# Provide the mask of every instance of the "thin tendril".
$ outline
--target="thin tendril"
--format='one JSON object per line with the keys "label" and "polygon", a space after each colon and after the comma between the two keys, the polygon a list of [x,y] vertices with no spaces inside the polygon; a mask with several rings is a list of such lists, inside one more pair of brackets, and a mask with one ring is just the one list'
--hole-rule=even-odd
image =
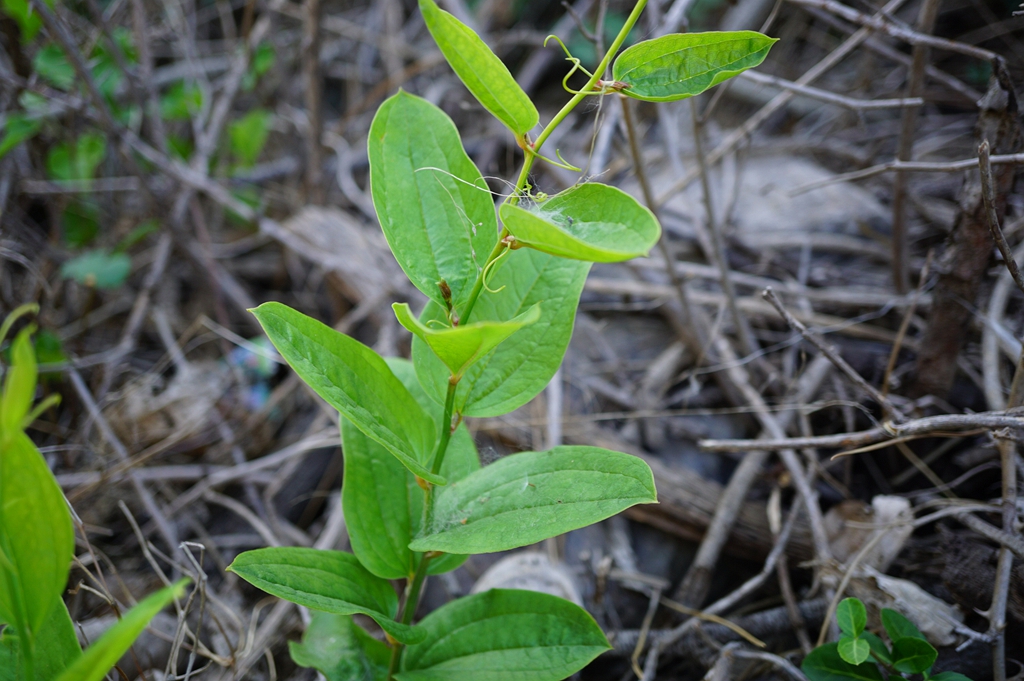
{"label": "thin tendril", "polygon": [[497,293],[504,289],[506,285],[504,285],[497,289],[492,289],[488,284],[488,276],[496,265],[511,252],[511,244],[506,243],[504,248],[500,254],[489,263],[485,267],[481,277],[483,288],[490,293]]}

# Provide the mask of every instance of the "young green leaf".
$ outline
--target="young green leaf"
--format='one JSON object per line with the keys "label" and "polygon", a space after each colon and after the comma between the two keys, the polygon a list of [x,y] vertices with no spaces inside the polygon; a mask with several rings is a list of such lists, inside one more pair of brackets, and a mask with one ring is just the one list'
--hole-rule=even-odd
{"label": "young green leaf", "polygon": [[346,615],[360,613],[371,617],[392,637],[404,643],[416,643],[424,636],[423,632],[395,621],[399,601],[389,582],[375,576],[365,569],[354,555],[342,552],[298,547],[273,547],[244,552],[237,557],[228,568],[251,584],[270,594],[314,610]]}
{"label": "young green leaf", "polygon": [[869,658],[871,649],[867,640],[854,636],[844,634],[839,638],[837,649],[843,660],[851,664],[857,665],[863,663]]}
{"label": "young green leaf", "polygon": [[[529,249],[520,249],[511,253],[503,264],[488,279],[489,285],[496,293],[483,292],[472,312],[471,322],[509,320],[539,302],[544,312],[536,323],[520,330],[471,367],[460,381],[456,394],[455,409],[463,415],[478,417],[498,416],[510,412],[528,402],[548,384],[561,362],[571,337],[578,303],[590,266],[587,262],[567,260]],[[414,338],[412,355],[417,375],[426,392],[439,404],[443,404],[450,374],[447,368],[421,340]],[[420,317],[423,323],[443,322],[445,315],[441,307],[431,302]]]}
{"label": "young green leaf", "polygon": [[634,456],[594,447],[560,446],[545,452],[525,452],[507,456],[439,491],[435,503],[432,526],[409,546],[414,551],[441,551],[455,553],[488,553],[521,547],[600,521],[636,504],[657,502],[652,472],[644,461]]}
{"label": "young green leaf", "polygon": [[530,209],[507,203],[502,205],[499,211],[502,222],[519,244],[561,257],[596,262],[618,262],[646,255],[659,239],[661,228],[653,214],[628,194],[614,187],[596,183],[584,183],[558,194]]}
{"label": "young green leaf", "polygon": [[905,637],[894,640],[892,650],[892,666],[898,671],[906,673],[923,673],[933,665],[938,655],[937,650],[922,638]]}
{"label": "young green leaf", "polygon": [[870,632],[866,631],[859,636],[868,642],[872,654],[876,660],[885,665],[891,665],[891,659],[888,647],[880,637]]}
{"label": "young green leaf", "polygon": [[317,669],[329,681],[385,681],[388,669],[390,650],[386,644],[373,638],[353,621],[352,616],[313,611],[310,623],[303,636],[301,643],[289,642],[289,648],[292,659],[298,666]]}
{"label": "young green leaf", "polygon": [[464,303],[497,239],[497,221],[490,191],[479,171],[464,151],[456,126],[444,112],[424,99],[400,91],[381,105],[372,121],[368,144],[371,195],[383,232],[398,262],[413,284],[429,298],[443,306],[446,300],[439,285],[444,280],[451,291],[451,303],[458,308]]}
{"label": "young green leaf", "polygon": [[313,319],[279,303],[265,303],[252,311],[276,348],[298,375],[316,392],[370,438],[382,445],[416,475],[436,484],[445,484],[444,477],[430,473],[429,468],[436,436],[435,424],[392,372],[383,359],[369,348]]}
{"label": "young green leaf", "polygon": [[61,273],[65,278],[74,280],[83,285],[91,288],[104,289],[116,288],[123,284],[131,270],[131,258],[125,253],[110,253],[102,249],[97,249],[84,252],[62,264]]}
{"label": "young green leaf", "polygon": [[75,81],[75,73],[74,69],[59,46],[53,43],[49,43],[39,50],[33,59],[33,68],[40,77],[55,87],[65,91],[70,90]]}
{"label": "young green leaf", "polygon": [[[419,532],[423,516],[424,494],[412,474],[382,447],[365,436],[344,417],[341,424],[344,461],[342,504],[353,552],[370,572],[384,579],[406,578],[416,571],[418,557],[407,546]],[[440,473],[449,481],[460,480],[480,467],[477,451],[465,424],[461,424],[452,436]],[[427,397],[418,382],[411,363],[404,359],[388,358],[388,365],[413,396],[439,423],[442,410]],[[446,554],[432,560],[428,568],[428,574],[439,574],[456,568],[465,561],[466,555]]]}
{"label": "young green leaf", "polygon": [[[38,14],[31,6],[28,0],[2,0],[0,7],[4,13],[11,17],[16,22],[20,29],[22,43],[26,45],[31,42],[42,26],[42,21]],[[47,3],[52,6],[52,2]]]}
{"label": "young green leaf", "polygon": [[746,70],[762,63],[771,47],[777,40],[752,31],[673,34],[635,44],[621,53],[613,64],[613,79],[626,86],[621,93],[640,100],[656,102],[672,101],[694,96]]}
{"label": "young green leaf", "polygon": [[41,127],[42,120],[38,118],[30,118],[21,113],[13,112],[7,117],[3,129],[4,134],[0,144],[0,160],[21,143],[35,136]]}
{"label": "young green leaf", "polygon": [[[30,325],[19,332],[11,346],[11,364],[4,379],[2,395],[0,399],[0,443],[24,430],[23,420],[30,410],[36,388],[38,373],[31,337],[34,327]],[[0,496],[6,503],[10,503],[6,497]],[[30,457],[34,466],[34,457]],[[5,483],[0,479],[0,485]]]}
{"label": "young green leaf", "polygon": [[[78,641],[75,626],[71,620],[67,609],[58,596],[54,596],[55,604],[50,610],[50,614],[40,631],[34,636],[34,678],[30,681],[53,681],[82,654]],[[13,627],[8,627],[0,638],[0,681],[27,681],[20,657],[20,644]]]}
{"label": "young green leaf", "polygon": [[188,120],[202,109],[203,99],[202,90],[194,83],[187,84],[182,80],[171,85],[168,90],[160,99],[159,104],[160,114],[163,119],[170,121]]}
{"label": "young green leaf", "polygon": [[419,0],[419,5],[428,28],[449,64],[468,89],[481,104],[511,130],[520,140],[539,122],[539,114],[529,97],[519,86],[507,68],[474,31],[450,14],[440,9],[433,0]]}
{"label": "young green leaf", "polygon": [[46,165],[49,176],[53,179],[61,181],[88,180],[94,179],[96,172],[106,153],[106,143],[101,134],[89,133],[80,136],[74,143],[64,142],[54,147],[47,156]]}
{"label": "young green leaf", "polygon": [[873,662],[865,662],[858,665],[854,665],[847,662],[841,657],[837,649],[838,643],[832,642],[818,647],[811,651],[804,659],[801,668],[805,675],[812,681],[882,681],[882,676],[877,665]]}
{"label": "young green leaf", "polygon": [[184,593],[188,580],[184,579],[149,596],[130,610],[113,626],[86,650],[84,654],[80,657],[58,677],[55,681],[101,681],[130,647],[157,613],[176,598],[180,598]]}
{"label": "young green leaf", "polygon": [[256,163],[266,143],[270,130],[270,125],[272,118],[271,112],[263,109],[254,109],[241,118],[231,123],[228,129],[232,153],[239,159],[241,167],[251,167]]}
{"label": "young green leaf", "polygon": [[429,346],[432,351],[441,359],[455,377],[460,378],[470,366],[520,329],[535,323],[540,319],[540,303],[534,304],[523,313],[506,322],[488,321],[471,323],[455,327],[433,328],[421,323],[412,314],[407,303],[396,303],[392,305],[399,323]]}
{"label": "young green leaf", "polygon": [[63,495],[56,481],[36,447],[20,427],[11,433],[5,426],[0,437],[0,581],[0,618],[15,626],[18,631],[28,631],[33,638],[37,638],[66,585],[70,563],[75,549],[72,523]]}
{"label": "young green leaf", "polygon": [[406,651],[402,661],[402,672],[395,677],[400,681],[427,681],[469,679],[476,681],[557,681],[572,675],[610,647],[605,636],[591,616],[573,603],[550,595],[531,591],[492,590],[453,601],[432,612],[419,625],[428,633],[424,641]]}
{"label": "young green leaf", "polygon": [[923,635],[916,626],[908,619],[897,611],[884,607],[881,611],[881,617],[883,625],[891,641],[895,642],[900,639],[908,637],[911,638],[924,639]]}
{"label": "young green leaf", "polygon": [[864,630],[867,620],[867,613],[863,604],[859,599],[853,598],[846,598],[837,605],[836,616],[839,627],[842,632],[854,638],[860,635]]}

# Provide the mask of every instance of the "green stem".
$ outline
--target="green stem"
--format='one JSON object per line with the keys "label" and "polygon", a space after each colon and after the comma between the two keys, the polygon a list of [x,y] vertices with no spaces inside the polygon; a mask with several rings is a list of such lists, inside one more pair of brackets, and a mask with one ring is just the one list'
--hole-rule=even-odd
{"label": "green stem", "polygon": [[[442,422],[442,434],[431,467],[431,473],[436,475],[440,472],[452,433],[452,426],[453,410],[455,395],[458,383],[450,380],[447,391]],[[433,509],[433,485],[429,483],[425,489],[425,502],[423,520],[423,529],[428,528]]]}
{"label": "green stem", "polygon": [[[628,34],[635,24],[647,3],[647,0],[638,0],[627,20],[607,51],[585,86],[570,99],[545,127],[532,145],[532,153],[527,151],[514,189],[508,200],[517,203],[527,183],[528,177],[541,146],[572,111],[588,94],[594,94],[593,88],[605,73],[612,59],[618,51]],[[474,285],[461,316],[460,323],[467,322],[482,290],[484,273],[490,263],[500,255],[505,246],[501,241],[510,233],[503,227],[497,243],[489,256]]]}
{"label": "green stem", "polygon": [[[428,567],[433,557],[433,553],[424,553],[416,572],[406,588],[400,621],[404,624],[408,625],[412,623],[423,586],[426,580]],[[397,671],[404,645],[396,641],[392,647],[387,680],[392,681],[394,675]]]}
{"label": "green stem", "polygon": [[[647,0],[638,0],[627,20],[605,54],[602,60],[591,76],[586,85],[573,96],[552,119],[543,130],[533,144],[533,151],[538,152],[543,144],[554,131],[572,111],[587,95],[594,94],[593,88],[603,76],[607,69],[612,59],[618,51],[628,34],[635,24],[647,3]],[[516,184],[516,188],[510,198],[515,202],[525,186],[536,155],[527,153]]]}

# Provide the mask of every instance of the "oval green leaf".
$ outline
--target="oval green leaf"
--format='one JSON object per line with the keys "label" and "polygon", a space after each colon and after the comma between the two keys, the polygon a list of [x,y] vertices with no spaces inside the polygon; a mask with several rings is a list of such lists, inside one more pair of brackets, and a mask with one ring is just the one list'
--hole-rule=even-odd
{"label": "oval green leaf", "polygon": [[540,317],[540,304],[534,304],[523,313],[506,322],[488,321],[471,323],[455,327],[429,327],[419,322],[412,314],[407,303],[396,303],[392,305],[399,323],[423,341],[451,371],[452,375],[460,379],[467,369],[478,360],[523,327],[536,323]]}
{"label": "oval green leaf", "polygon": [[777,39],[752,31],[673,34],[635,44],[621,53],[613,64],[613,79],[626,85],[623,94],[640,100],[656,102],[672,101],[694,96],[750,68],[760,65]]}
{"label": "oval green leaf", "polygon": [[804,659],[801,669],[811,681],[882,681],[882,676],[877,665],[873,662],[865,662],[858,665],[851,664],[842,659],[837,649],[838,643],[832,642],[818,647],[811,651]]}
{"label": "oval green leaf", "polygon": [[419,290],[442,306],[445,302],[439,284],[443,279],[450,288],[453,304],[457,307],[465,301],[497,239],[497,221],[491,193],[479,171],[463,150],[458,131],[449,117],[437,107],[423,99],[401,91],[384,102],[373,119],[368,140],[371,196],[385,237],[401,268]]}
{"label": "oval green leaf", "polygon": [[432,522],[425,535],[412,542],[410,548],[415,551],[439,551],[470,554],[503,551],[524,546],[598,522],[634,505],[657,502],[653,475],[646,463],[637,457],[596,447],[562,446],[543,452],[525,452],[507,456],[437,492]]}
{"label": "oval green leaf", "polygon": [[[407,578],[415,572],[420,556],[409,549],[408,545],[421,529],[425,493],[417,484],[413,475],[382,447],[365,436],[344,417],[341,425],[344,456],[342,504],[353,552],[364,566],[373,574],[384,579]],[[449,481],[460,480],[480,467],[477,451],[465,423],[460,425],[452,436],[440,473]],[[442,409],[430,400],[418,383],[411,363],[404,359],[388,358],[388,365],[413,395],[440,422]],[[428,568],[429,574],[438,574],[455,569],[465,561],[465,555],[446,554],[432,560]]]}
{"label": "oval green leaf", "polygon": [[838,604],[836,611],[837,622],[841,631],[846,634],[854,638],[860,635],[864,630],[867,620],[867,615],[865,607],[859,599],[853,598],[846,598]]}
{"label": "oval green leaf", "polygon": [[585,183],[560,193],[529,209],[507,203],[502,205],[499,211],[502,222],[520,245],[535,249],[561,257],[594,262],[618,262],[646,255],[659,239],[661,228],[655,216],[628,194],[614,187],[596,183]]}
{"label": "oval green leaf", "polygon": [[[504,321],[518,316],[539,302],[545,312],[536,323],[522,329],[474,364],[464,375],[456,391],[455,410],[465,416],[480,417],[498,416],[512,411],[528,402],[548,384],[561,362],[571,337],[578,303],[590,266],[588,262],[568,260],[529,249],[521,249],[511,253],[506,260],[489,278],[489,284],[497,293],[483,292],[472,312],[472,321]],[[434,401],[443,405],[450,374],[447,368],[419,338],[414,338],[412,356],[420,382]],[[445,319],[444,310],[432,302],[424,310],[420,320],[427,324]]]}
{"label": "oval green leaf", "polygon": [[427,632],[426,640],[408,649],[403,657],[402,670],[396,677],[400,681],[505,681],[558,681],[572,675],[610,647],[602,631],[588,613],[571,602],[547,594],[515,590],[492,590],[448,603],[424,618],[419,626]]}
{"label": "oval green leaf", "polygon": [[270,302],[252,310],[269,338],[284,359],[313,390],[348,419],[368,437],[382,445],[413,473],[436,484],[445,484],[444,477],[430,473],[429,467],[437,434],[434,422],[424,411],[379,355],[361,343],[313,319],[279,303]]}
{"label": "oval green leaf", "polygon": [[55,681],[101,681],[127,651],[153,618],[174,599],[183,596],[188,579],[184,579],[149,596],[130,610],[94,643],[72,664]]}
{"label": "oval green leaf", "polygon": [[[61,489],[36,446],[20,427],[12,432],[5,429],[0,432],[0,618],[34,641],[38,638],[66,586],[70,565],[74,555],[74,535],[72,521]],[[15,346],[15,363],[17,368],[19,352]]]}
{"label": "oval green leaf", "polygon": [[391,636],[404,643],[417,643],[425,635],[415,628],[395,621],[398,608],[398,598],[389,582],[371,574],[354,555],[338,551],[331,551],[300,547],[273,547],[244,552],[237,557],[228,568],[251,584],[270,594],[314,610],[345,615],[360,613],[369,616]]}
{"label": "oval green leaf", "polygon": [[871,650],[868,641],[858,637],[849,636],[844,634],[839,640],[837,650],[844,661],[856,665],[860,664],[866,661],[870,655]]}
{"label": "oval green leaf", "polygon": [[386,681],[391,649],[386,644],[375,639],[353,621],[352,616],[313,611],[310,623],[300,643],[289,641],[289,650],[293,661],[299,666],[319,670],[328,681]]}
{"label": "oval green leaf", "polygon": [[884,607],[881,611],[881,620],[890,640],[894,642],[902,638],[911,638],[924,639],[923,635],[914,623],[897,611]]}
{"label": "oval green leaf", "polygon": [[447,12],[440,9],[433,0],[418,0],[427,27],[449,64],[474,97],[520,139],[538,123],[539,116],[537,109],[503,63],[473,30]]}
{"label": "oval green leaf", "polygon": [[891,654],[893,667],[899,672],[910,673],[922,673],[929,669],[934,663],[938,654],[936,649],[923,638],[904,637],[894,641]]}

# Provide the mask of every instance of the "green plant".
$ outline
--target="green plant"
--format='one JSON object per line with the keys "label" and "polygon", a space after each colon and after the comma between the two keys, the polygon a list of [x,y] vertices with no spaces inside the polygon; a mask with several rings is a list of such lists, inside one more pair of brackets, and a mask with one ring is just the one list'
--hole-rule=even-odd
{"label": "green plant", "polygon": [[[512,454],[482,468],[463,418],[502,415],[524,405],[545,387],[561,362],[569,340],[581,291],[592,262],[622,261],[649,252],[662,232],[654,215],[625,192],[605,185],[585,182],[552,197],[534,192],[527,179],[546,138],[586,96],[615,93],[664,102],[692,96],[763,59],[774,40],[753,32],[676,35],[636,44],[614,60],[615,81],[600,80],[645,6],[639,0],[593,74],[569,53],[573,73],[583,71],[589,80],[533,140],[529,135],[540,119],[536,107],[502,63],[473,31],[428,0],[418,2],[427,26],[452,68],[480,103],[510,129],[526,158],[513,190],[496,212],[488,186],[462,147],[457,127],[437,106],[401,91],[381,105],[369,130],[370,191],[386,240],[408,278],[430,301],[417,319],[407,304],[393,305],[398,321],[413,334],[412,361],[382,358],[359,342],[281,304],[268,302],[252,311],[281,355],[306,383],[341,414],[344,472],[342,502],[353,553],[297,548],[268,548],[239,554],[229,569],[263,590],[317,611],[302,643],[291,646],[296,663],[315,667],[331,679],[515,679],[539,681],[568,677],[609,647],[605,636],[588,613],[568,601],[529,591],[493,590],[452,601],[414,624],[415,610],[426,578],[458,567],[469,554],[513,550],[604,519],[635,504],[656,502],[653,474],[640,458],[594,447],[560,446],[549,451]],[[356,613],[370,617],[386,632],[386,644],[371,637],[350,619]],[[387,580],[406,579],[401,599]]]}
{"label": "green plant", "polygon": [[[67,581],[74,550],[74,531],[71,516],[59,485],[25,430],[39,415],[58,402],[56,394],[32,407],[37,383],[36,355],[30,338],[35,328],[29,325],[18,333],[11,346],[11,359],[0,394],[0,626],[0,681],[101,681],[157,612],[184,591],[184,581],[155,593],[124,615],[121,620],[83,652],[79,645],[75,629],[61,596]],[[12,312],[0,326],[0,345],[18,318],[39,309],[34,305],[25,305]]]}
{"label": "green plant", "polygon": [[849,679],[857,681],[882,681],[881,666],[892,676],[922,674],[925,681],[971,681],[960,673],[949,671],[933,674],[931,670],[938,654],[913,623],[894,609],[881,609],[881,618],[884,629],[891,643],[891,648],[878,635],[866,630],[867,614],[865,607],[858,598],[846,598],[836,608],[837,621],[842,634],[838,642],[825,643],[815,649],[804,658],[802,669],[811,681],[841,681]]}

